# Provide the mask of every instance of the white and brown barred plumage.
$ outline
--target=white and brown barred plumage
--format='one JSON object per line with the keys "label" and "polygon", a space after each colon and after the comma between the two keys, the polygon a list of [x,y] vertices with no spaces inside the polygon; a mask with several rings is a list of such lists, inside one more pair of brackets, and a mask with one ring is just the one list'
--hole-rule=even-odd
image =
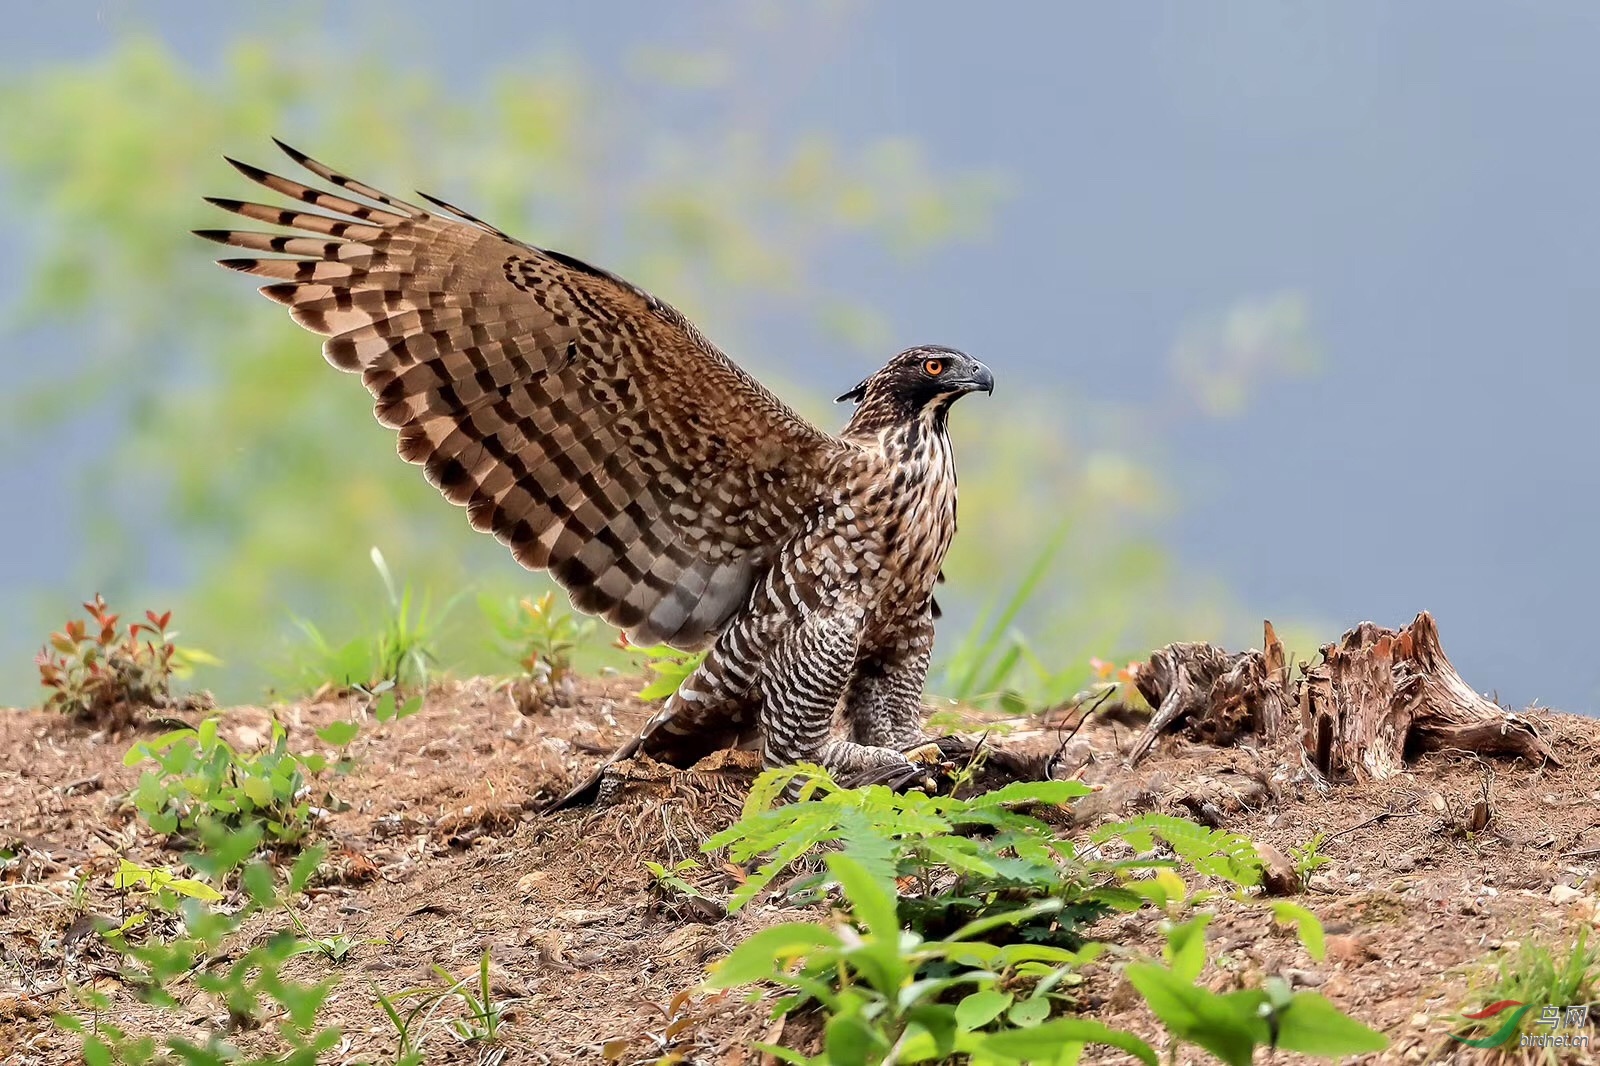
{"label": "white and brown barred plumage", "polygon": [[[642,751],[679,766],[759,734],[769,765],[809,759],[842,771],[910,769],[905,753],[920,741],[920,696],[932,650],[935,584],[956,526],[956,477],[946,426],[949,404],[967,391],[993,391],[988,368],[951,348],[908,349],[841,399],[858,402],[854,417],[838,437],[814,428],[718,351],[677,311],[616,276],[563,254],[522,243],[455,207],[425,196],[439,211],[404,202],[344,176],[278,142],[296,163],[359,200],[307,186],[229,159],[243,175],[313,210],[211,198],[219,208],[298,232],[198,231],[206,239],[282,257],[223,259],[232,269],[274,280],[261,290],[325,340],[324,357],[341,370],[361,373],[381,423],[399,431],[399,453],[527,567],[549,571],[579,607],[623,629],[636,644],[711,649],[705,662],[617,759]],[[598,772],[561,802],[591,796]],[[841,710],[848,735],[831,736]]]}

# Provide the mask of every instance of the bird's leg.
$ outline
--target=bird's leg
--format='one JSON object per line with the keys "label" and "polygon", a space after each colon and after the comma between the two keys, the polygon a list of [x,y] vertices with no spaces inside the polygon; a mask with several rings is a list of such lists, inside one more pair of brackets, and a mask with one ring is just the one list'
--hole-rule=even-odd
{"label": "bird's leg", "polygon": [[936,745],[924,743],[922,695],[930,662],[932,627],[907,633],[897,646],[884,653],[864,656],[858,664],[843,711],[854,740],[866,745],[896,748],[916,762],[937,761],[941,757]]}
{"label": "bird's leg", "polygon": [[[906,786],[935,787],[939,776],[955,769],[938,743],[927,739],[923,729],[923,696],[933,642],[932,618],[904,633],[896,645],[883,651],[861,657],[843,708],[853,738],[862,744],[896,749],[918,769],[911,772],[863,775],[861,783],[880,781],[897,788]],[[927,768],[938,768],[931,777]]]}
{"label": "bird's leg", "polygon": [[889,746],[864,744],[854,739],[830,736],[835,715],[855,675],[860,627],[859,615],[833,614],[812,616],[776,642],[763,668],[761,681],[763,754],[768,767],[804,762],[818,763],[836,774],[856,774],[866,771],[912,769],[905,755]]}

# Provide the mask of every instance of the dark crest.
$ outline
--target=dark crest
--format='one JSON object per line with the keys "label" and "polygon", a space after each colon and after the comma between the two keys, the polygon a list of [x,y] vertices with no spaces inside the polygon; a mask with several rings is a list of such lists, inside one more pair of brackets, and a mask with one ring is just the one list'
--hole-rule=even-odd
{"label": "dark crest", "polygon": [[865,397],[867,388],[871,378],[863,380],[851,390],[837,397],[835,403],[849,402],[860,403]]}

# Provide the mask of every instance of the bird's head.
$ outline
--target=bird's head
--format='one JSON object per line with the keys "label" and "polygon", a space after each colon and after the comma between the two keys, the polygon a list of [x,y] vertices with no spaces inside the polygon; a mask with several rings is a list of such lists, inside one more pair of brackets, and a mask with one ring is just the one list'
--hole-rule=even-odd
{"label": "bird's head", "polygon": [[938,346],[919,346],[902,351],[883,368],[838,398],[836,402],[852,401],[858,405],[848,430],[862,431],[927,418],[942,426],[951,403],[962,395],[979,391],[992,394],[994,383],[992,373],[984,364],[957,350]]}

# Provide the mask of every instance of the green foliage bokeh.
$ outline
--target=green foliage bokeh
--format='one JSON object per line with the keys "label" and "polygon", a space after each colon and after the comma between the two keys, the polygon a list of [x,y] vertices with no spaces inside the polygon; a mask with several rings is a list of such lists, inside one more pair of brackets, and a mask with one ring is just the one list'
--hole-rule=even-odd
{"label": "green foliage bokeh", "polygon": [[[826,427],[838,421],[819,396],[802,399],[745,341],[763,315],[797,316],[872,367],[908,338],[872,309],[870,293],[839,292],[829,283],[828,258],[864,246],[898,257],[981,236],[1005,186],[993,173],[939,174],[910,139],[893,136],[848,148],[821,134],[780,137],[721,84],[728,56],[639,54],[624,79],[596,77],[571,56],[550,52],[487,74],[470,95],[313,35],[239,38],[203,70],[153,40],[132,36],[104,56],[0,79],[0,189],[32,266],[24,288],[9,301],[6,346],[25,353],[24,387],[4,401],[0,438],[83,435],[96,444],[92,460],[46,474],[77,481],[87,553],[80,571],[41,578],[31,613],[40,636],[96,588],[129,610],[173,607],[188,637],[227,663],[197,678],[227,700],[258,697],[302,615],[332,634],[354,627],[383,597],[365,558],[378,545],[405,580],[445,601],[472,586],[517,595],[542,588],[394,455],[393,437],[373,422],[366,393],[325,366],[312,338],[219,269],[189,229],[220,224],[201,195],[243,195],[246,185],[217,159],[220,151],[283,168],[267,138],[276,135],[402,196],[413,183],[464,205],[510,232],[605,264],[678,305],[730,351]],[[1145,640],[1216,628],[1217,599],[1184,596],[1149,530],[1170,496],[1132,442],[1149,435],[1137,412],[1092,408],[1070,396],[1022,399],[1018,388],[1005,408],[968,409],[955,421],[963,478],[962,526],[941,597],[959,629],[1055,536],[1061,546],[1026,621],[1059,690],[1087,678],[1087,655],[1114,655]],[[1260,373],[1259,360],[1215,357],[1203,334],[1182,344],[1179,381],[1201,375],[1218,405],[1236,409],[1244,386],[1222,379]],[[706,118],[689,134],[649,126],[641,100],[659,93],[695,93]],[[456,624],[440,658],[463,671],[494,663],[488,625]],[[36,701],[25,656],[0,666],[0,703]],[[1262,319],[1295,327],[1293,301],[1269,304]]]}

